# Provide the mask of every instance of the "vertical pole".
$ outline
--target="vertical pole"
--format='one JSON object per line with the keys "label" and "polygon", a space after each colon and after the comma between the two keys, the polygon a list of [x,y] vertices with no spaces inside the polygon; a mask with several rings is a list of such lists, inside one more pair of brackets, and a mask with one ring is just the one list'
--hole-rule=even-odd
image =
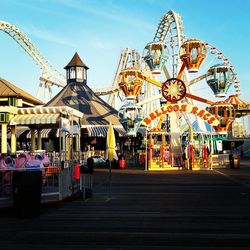
{"label": "vertical pole", "polygon": [[69,139],[70,147],[70,160],[73,166],[73,159],[76,159],[73,154],[74,154],[73,141],[73,116],[71,113],[69,117],[70,119],[70,135]]}
{"label": "vertical pole", "polygon": [[61,167],[62,163],[62,157],[61,155],[62,147],[61,143],[62,144],[61,138],[62,134],[61,127],[61,118],[58,119],[60,119],[59,122],[59,167],[58,165],[59,169],[58,181],[59,189],[59,200],[62,200],[63,199],[62,190],[63,190],[62,187],[62,165]]}
{"label": "vertical pole", "polygon": [[147,135],[147,127],[146,129],[146,134],[145,132],[146,136],[146,143],[145,148],[146,146],[145,155],[145,171],[149,170],[148,169],[148,149],[147,138],[148,140]]}
{"label": "vertical pole", "polygon": [[38,144],[37,149],[40,150],[42,149],[42,142],[41,129],[38,129],[38,137],[37,146]]}
{"label": "vertical pole", "polygon": [[3,154],[7,154],[7,125],[8,124],[4,123],[2,124],[1,125],[2,130],[1,133],[2,131],[1,136],[1,153]]}
{"label": "vertical pole", "polygon": [[31,152],[34,152],[36,148],[35,141],[35,130],[33,127],[31,130]]}
{"label": "vertical pole", "polygon": [[16,126],[12,126],[11,129],[11,154],[15,154],[16,152]]}
{"label": "vertical pole", "polygon": [[79,142],[79,134],[80,133],[76,134],[75,139],[75,151],[78,152],[80,151]]}
{"label": "vertical pole", "polygon": [[212,161],[213,157],[212,159],[213,153],[213,147],[212,132],[212,127],[210,124],[210,154],[209,158],[210,162],[210,169],[213,170],[213,159]]}
{"label": "vertical pole", "polygon": [[162,138],[161,153],[161,158],[162,162],[161,163],[161,167],[164,168],[164,154],[166,147],[166,141],[165,134],[166,133],[162,132]]}
{"label": "vertical pole", "polygon": [[152,168],[152,159],[153,161],[152,157],[153,159],[152,155],[153,157],[153,151],[152,153],[153,147],[153,141],[152,143],[153,140],[152,135],[152,131],[149,135],[149,168]]}
{"label": "vertical pole", "polygon": [[59,166],[61,166],[62,157],[61,154],[62,147],[61,142],[61,132],[62,134],[61,129],[59,129]]}
{"label": "vertical pole", "polygon": [[62,151],[63,161],[66,162],[66,133],[64,132],[62,132],[62,138],[61,136],[62,145],[62,149],[61,147]]}
{"label": "vertical pole", "polygon": [[109,161],[109,194],[111,199],[111,194],[112,180],[111,164],[111,161]]}

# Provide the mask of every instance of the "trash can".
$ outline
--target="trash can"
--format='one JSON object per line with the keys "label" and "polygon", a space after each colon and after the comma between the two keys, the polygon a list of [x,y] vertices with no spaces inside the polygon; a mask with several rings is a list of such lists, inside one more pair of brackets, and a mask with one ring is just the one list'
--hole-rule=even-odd
{"label": "trash can", "polygon": [[126,167],[125,155],[122,153],[119,155],[119,164],[118,168],[123,169],[127,168]]}
{"label": "trash can", "polygon": [[94,170],[94,159],[91,157],[87,159],[87,166],[89,169],[89,173],[92,174],[93,174]]}
{"label": "trash can", "polygon": [[41,190],[42,190],[42,171],[38,170],[27,170],[23,171],[13,171],[13,203],[15,214],[20,218],[24,218],[35,217],[40,215]]}
{"label": "trash can", "polygon": [[233,167],[234,169],[238,169],[240,164],[240,156],[236,154],[234,154],[233,157]]}
{"label": "trash can", "polygon": [[229,161],[231,170],[232,169],[234,168],[234,162],[233,155],[231,152],[229,155]]}
{"label": "trash can", "polygon": [[92,188],[91,186],[93,170],[94,169],[90,163],[91,170],[89,167],[90,166],[82,165],[80,166],[81,180],[81,189],[82,193],[81,198],[82,196],[84,200],[92,197]]}
{"label": "trash can", "polygon": [[119,162],[119,168],[121,169],[125,169],[126,168],[126,164],[125,159],[120,159]]}

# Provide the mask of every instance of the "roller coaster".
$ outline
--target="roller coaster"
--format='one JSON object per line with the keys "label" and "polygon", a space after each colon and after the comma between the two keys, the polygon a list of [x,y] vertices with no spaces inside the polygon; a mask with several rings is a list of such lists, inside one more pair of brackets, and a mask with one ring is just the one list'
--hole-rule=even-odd
{"label": "roller coaster", "polygon": [[25,51],[40,68],[41,70],[40,83],[36,95],[39,99],[41,89],[44,88],[44,95],[43,97],[45,102],[52,97],[52,91],[51,86],[54,85],[59,87],[63,87],[66,83],[65,76],[60,73],[48,60],[38,49],[28,38],[23,32],[13,25],[9,23],[4,21],[0,21],[0,31],[2,31],[8,35]]}

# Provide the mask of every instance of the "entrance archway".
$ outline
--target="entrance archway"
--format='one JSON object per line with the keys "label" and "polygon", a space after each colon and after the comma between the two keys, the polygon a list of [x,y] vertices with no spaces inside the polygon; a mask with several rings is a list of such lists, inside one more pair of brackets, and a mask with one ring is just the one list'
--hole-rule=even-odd
{"label": "entrance archway", "polygon": [[[183,155],[185,150],[182,147],[180,136],[180,127],[176,127],[175,131],[167,134],[159,128],[152,129],[149,133],[149,150],[148,154],[149,158],[149,168],[155,169],[158,165],[162,169],[175,166],[183,166]],[[169,104],[161,107],[152,112],[144,118],[142,124],[148,126],[157,118],[161,120],[161,117],[167,115],[176,115],[178,112],[190,114],[200,118],[206,122],[211,126],[215,128],[220,125],[220,121],[212,114],[202,107],[196,106],[189,104]],[[197,165],[194,160],[200,160],[203,162],[198,164],[198,165],[203,166],[208,166],[208,155],[206,149],[206,144],[202,145],[201,155],[195,159],[194,157],[194,153],[190,153],[188,149],[194,149],[193,145],[194,141],[191,142],[186,150],[189,152],[190,162],[191,166]],[[152,135],[153,135],[159,138],[157,134],[161,134],[161,141],[155,144]],[[155,149],[159,149],[158,150],[159,157],[154,157],[154,153]],[[170,146],[171,150],[170,151],[170,155],[171,160],[167,157],[165,157],[169,151],[168,147]],[[167,145],[166,142],[165,134],[169,136],[169,145]],[[190,127],[190,134],[194,133],[190,125]],[[168,160],[164,159],[168,158]],[[190,137],[193,138],[193,136]]]}

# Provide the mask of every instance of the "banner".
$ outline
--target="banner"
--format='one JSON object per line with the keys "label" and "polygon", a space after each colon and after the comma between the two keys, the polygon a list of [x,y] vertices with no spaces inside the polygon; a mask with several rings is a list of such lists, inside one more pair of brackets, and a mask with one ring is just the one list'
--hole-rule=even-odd
{"label": "banner", "polygon": [[70,120],[66,118],[61,117],[60,120],[60,130],[64,132],[70,133]]}
{"label": "banner", "polygon": [[189,113],[201,118],[202,119],[212,126],[218,126],[220,123],[218,119],[212,114],[205,109],[201,107],[196,106],[189,104],[170,104],[161,107],[154,111],[144,118],[142,124],[148,126],[152,121],[158,117],[174,112],[182,112]]}

